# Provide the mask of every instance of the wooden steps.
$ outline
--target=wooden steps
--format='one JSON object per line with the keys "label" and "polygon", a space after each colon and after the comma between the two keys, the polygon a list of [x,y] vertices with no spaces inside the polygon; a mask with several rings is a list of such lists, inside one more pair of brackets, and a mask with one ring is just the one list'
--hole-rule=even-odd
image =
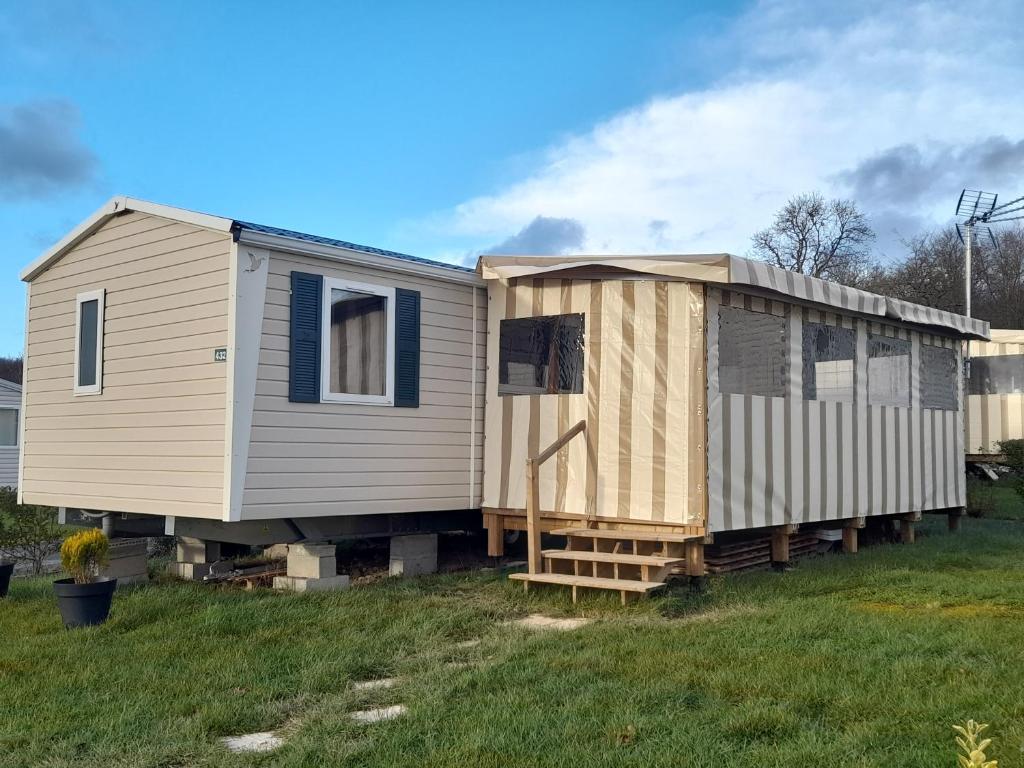
{"label": "wooden steps", "polygon": [[577,527],[554,529],[553,534],[568,538],[566,550],[549,549],[538,551],[537,566],[533,572],[513,574],[509,578],[523,582],[526,589],[532,584],[551,584],[571,587],[574,603],[580,587],[619,592],[624,605],[631,595],[645,595],[664,585],[674,568],[686,571],[691,564],[703,574],[704,562],[690,564],[688,558],[697,557],[688,550],[693,546],[703,548],[703,536],[672,532],[649,531],[641,528],[612,530]]}
{"label": "wooden steps", "polygon": [[643,581],[628,579],[601,578],[589,576],[579,576],[570,574],[544,573],[533,574],[525,573],[514,573],[509,575],[510,579],[524,582],[524,587],[528,588],[531,583],[540,583],[567,586],[572,588],[573,602],[577,600],[577,591],[579,587],[621,592],[623,605],[627,600],[627,594],[645,595],[652,591],[665,586],[665,582]]}
{"label": "wooden steps", "polygon": [[553,560],[581,561],[590,563],[594,562],[627,565],[650,566],[658,568],[668,567],[685,562],[685,557],[665,557],[661,556],[584,550],[544,550],[542,554],[546,559]]}
{"label": "wooden steps", "polygon": [[683,543],[697,539],[703,539],[702,535],[652,531],[648,533],[638,529],[628,530],[612,530],[571,527],[552,530],[551,534],[570,537],[597,539],[607,539],[619,541],[640,541],[662,543]]}

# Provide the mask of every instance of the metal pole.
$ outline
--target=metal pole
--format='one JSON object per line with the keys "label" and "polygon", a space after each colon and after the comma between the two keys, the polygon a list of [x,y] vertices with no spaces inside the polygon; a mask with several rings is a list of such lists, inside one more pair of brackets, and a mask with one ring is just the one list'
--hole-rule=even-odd
{"label": "metal pole", "polygon": [[[965,317],[971,317],[971,303],[972,283],[971,279],[972,265],[972,243],[973,221],[970,218],[965,224],[965,238],[964,236],[965,247]],[[969,381],[970,375],[970,339],[966,344],[964,363],[964,371],[965,381]]]}

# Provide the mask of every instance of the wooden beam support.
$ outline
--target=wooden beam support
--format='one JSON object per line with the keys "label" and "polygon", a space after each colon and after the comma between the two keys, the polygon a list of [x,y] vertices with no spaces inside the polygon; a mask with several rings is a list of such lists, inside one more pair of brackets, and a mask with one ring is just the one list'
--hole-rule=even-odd
{"label": "wooden beam support", "polygon": [[786,524],[772,529],[771,536],[771,562],[781,564],[788,563],[790,559],[790,536],[798,530],[798,526],[793,524]]}
{"label": "wooden beam support", "polygon": [[914,522],[909,519],[905,518],[900,521],[900,534],[901,542],[907,544],[913,544],[915,540]]}
{"label": "wooden beam support", "polygon": [[490,513],[485,513],[484,518],[484,523],[487,533],[487,554],[491,557],[500,557],[504,556],[504,531],[501,516]]}
{"label": "wooden beam support", "polygon": [[705,575],[704,542],[699,539],[689,541],[685,542],[686,571],[686,575],[702,577]]}
{"label": "wooden beam support", "polygon": [[855,554],[858,550],[858,528],[852,527],[843,527],[842,543],[844,553]]}
{"label": "wooden beam support", "polygon": [[948,513],[948,528],[950,532],[954,532],[959,531],[961,519],[965,514],[966,512],[965,508],[960,507],[951,509]]}

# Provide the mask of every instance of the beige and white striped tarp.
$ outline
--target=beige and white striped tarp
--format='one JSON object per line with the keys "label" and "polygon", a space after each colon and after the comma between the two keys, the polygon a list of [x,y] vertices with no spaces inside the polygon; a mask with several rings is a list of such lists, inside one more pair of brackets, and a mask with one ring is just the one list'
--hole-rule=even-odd
{"label": "beige and white striped tarp", "polygon": [[[1010,391],[994,394],[967,394],[967,452],[971,454],[998,454],[998,441],[1024,438],[1024,391]],[[1017,355],[1024,355],[1024,330],[992,329],[990,342],[971,341],[969,345],[969,354],[972,358]]]}
{"label": "beige and white striped tarp", "polygon": [[984,321],[890,298],[785,270],[764,263],[727,254],[697,254],[691,255],[626,256],[482,256],[477,269],[485,279],[506,279],[585,269],[616,270],[711,283],[747,285],[803,301],[816,303],[837,309],[954,331],[965,336],[980,339],[988,339],[989,324]]}
{"label": "beige and white striped tarp", "polygon": [[[907,328],[709,287],[707,301],[709,502],[708,527],[711,532],[963,506],[965,494],[961,411],[921,408],[919,352],[923,343],[959,351],[959,339],[922,333]],[[721,393],[718,378],[719,308],[722,304],[783,316],[787,326],[788,364],[787,397],[766,397]],[[857,330],[853,402],[804,400],[802,384],[802,324],[808,322],[838,325]],[[910,407],[868,405],[867,333],[908,339],[911,343]],[[956,401],[962,402],[960,376]]]}
{"label": "beige and white striped tarp", "polygon": [[[488,357],[483,507],[523,510],[526,503],[525,468],[527,457],[537,455],[577,422],[586,419],[587,431],[542,467],[540,475],[540,509],[545,512],[692,525],[703,525],[705,500],[704,333],[703,286],[680,281],[551,279],[489,280]],[[498,395],[500,320],[571,313],[585,314],[584,394]]]}

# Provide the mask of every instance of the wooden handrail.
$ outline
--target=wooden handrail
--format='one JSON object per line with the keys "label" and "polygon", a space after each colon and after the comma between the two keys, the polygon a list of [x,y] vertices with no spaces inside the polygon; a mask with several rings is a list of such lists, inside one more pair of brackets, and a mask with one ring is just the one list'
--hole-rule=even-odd
{"label": "wooden handrail", "polygon": [[526,468],[527,499],[526,503],[528,558],[528,571],[532,574],[538,573],[541,559],[540,527],[539,472],[541,465],[563,448],[577,435],[585,431],[587,421],[581,420],[559,437],[547,448],[535,456],[527,459]]}

